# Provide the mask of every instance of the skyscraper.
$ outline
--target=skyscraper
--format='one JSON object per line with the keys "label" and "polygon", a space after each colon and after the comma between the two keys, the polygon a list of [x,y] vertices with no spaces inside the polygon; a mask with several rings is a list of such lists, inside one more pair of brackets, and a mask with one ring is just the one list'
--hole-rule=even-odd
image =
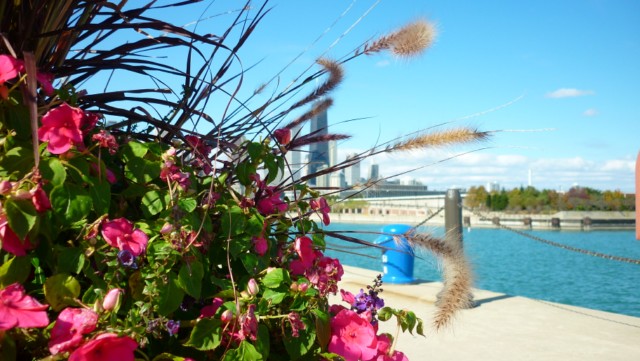
{"label": "skyscraper", "polygon": [[[352,186],[357,184],[360,183],[360,163],[358,162],[351,166],[346,168],[345,171],[345,178],[347,185]],[[347,156],[347,161],[355,157],[357,157],[357,153],[354,153]]]}
{"label": "skyscraper", "polygon": [[[316,172],[321,168],[329,165],[329,147],[328,142],[319,142],[310,144],[309,149],[309,161],[308,174],[312,174]],[[313,136],[320,136],[328,134],[328,126],[327,113],[326,110],[311,119],[310,124],[310,134]],[[315,180],[311,178],[310,183],[312,184],[316,184]]]}

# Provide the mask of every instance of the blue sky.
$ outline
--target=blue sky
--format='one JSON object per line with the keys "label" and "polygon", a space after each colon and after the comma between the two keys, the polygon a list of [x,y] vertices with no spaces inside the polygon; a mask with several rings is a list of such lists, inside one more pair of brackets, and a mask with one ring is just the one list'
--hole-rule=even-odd
{"label": "blue sky", "polygon": [[[423,151],[375,158],[383,175],[388,176],[413,168],[427,166],[403,177],[419,179],[433,189],[484,184],[495,181],[508,189],[527,184],[529,168],[535,187],[566,190],[575,184],[601,189],[618,189],[632,193],[635,162],[640,146],[640,2],[636,1],[428,1],[382,0],[363,18],[359,18],[377,2],[373,0],[343,1],[271,0],[272,9],[239,54],[246,66],[262,61],[245,75],[243,87],[247,95],[300,54],[304,52],[279,78],[280,83],[269,91],[281,89],[321,56],[340,58],[365,41],[396,29],[408,21],[423,18],[435,23],[439,34],[436,43],[420,58],[405,60],[384,54],[356,59],[345,66],[346,79],[333,95],[336,104],[329,110],[330,131],[350,134],[354,138],[339,144],[341,159],[349,152],[366,149],[380,142],[444,122],[453,122],[448,126],[468,126],[497,131],[489,142],[434,151]],[[238,8],[242,1],[216,1],[208,13],[215,14]],[[200,31],[224,23],[224,16],[199,24]],[[483,147],[492,147],[430,166],[441,159]],[[176,22],[194,20],[198,12],[176,14]],[[370,118],[346,124],[341,121],[362,117]],[[324,32],[320,41],[313,41]],[[343,35],[358,20],[357,25]]]}

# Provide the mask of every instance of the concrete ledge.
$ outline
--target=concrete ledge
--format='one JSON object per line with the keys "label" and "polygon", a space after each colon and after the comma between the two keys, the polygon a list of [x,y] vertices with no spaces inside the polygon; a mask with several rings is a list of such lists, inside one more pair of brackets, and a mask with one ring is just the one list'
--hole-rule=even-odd
{"label": "concrete ledge", "polygon": [[[475,308],[461,311],[451,327],[437,333],[429,327],[436,309],[434,305],[436,295],[441,289],[442,283],[426,281],[408,285],[383,284],[382,296],[389,307],[411,309],[425,322],[426,338],[402,333],[399,338],[398,346],[412,361],[429,360],[488,360],[492,361],[513,360],[577,360],[583,361],[620,360],[640,360],[640,318],[514,296],[476,289],[473,293],[478,304]],[[370,284],[379,272],[345,266],[345,274],[339,287],[354,293]],[[395,334],[395,321],[380,322],[380,331]],[[339,296],[331,299],[332,303],[342,303]]]}

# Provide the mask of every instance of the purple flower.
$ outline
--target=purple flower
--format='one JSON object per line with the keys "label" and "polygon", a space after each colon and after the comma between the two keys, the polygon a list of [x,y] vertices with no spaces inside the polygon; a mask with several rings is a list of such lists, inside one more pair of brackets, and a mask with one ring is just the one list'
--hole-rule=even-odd
{"label": "purple flower", "polygon": [[166,327],[168,332],[170,336],[172,336],[178,333],[180,326],[180,321],[169,320],[166,324]]}
{"label": "purple flower", "polygon": [[121,250],[120,252],[119,250],[117,257],[120,263],[124,266],[128,268],[134,269],[134,270],[138,268],[138,266],[136,263],[136,257],[130,251],[126,250]]}

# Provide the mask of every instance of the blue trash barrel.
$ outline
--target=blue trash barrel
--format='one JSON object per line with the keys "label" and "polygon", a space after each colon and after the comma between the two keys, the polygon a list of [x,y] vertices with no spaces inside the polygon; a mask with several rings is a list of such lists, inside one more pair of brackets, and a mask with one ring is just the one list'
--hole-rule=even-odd
{"label": "blue trash barrel", "polygon": [[396,284],[411,283],[415,281],[413,277],[413,272],[415,255],[407,240],[403,236],[397,241],[391,235],[403,235],[413,227],[401,224],[391,224],[382,228],[381,232],[385,234],[378,238],[375,243],[384,247],[382,256],[383,270],[383,282]]}

